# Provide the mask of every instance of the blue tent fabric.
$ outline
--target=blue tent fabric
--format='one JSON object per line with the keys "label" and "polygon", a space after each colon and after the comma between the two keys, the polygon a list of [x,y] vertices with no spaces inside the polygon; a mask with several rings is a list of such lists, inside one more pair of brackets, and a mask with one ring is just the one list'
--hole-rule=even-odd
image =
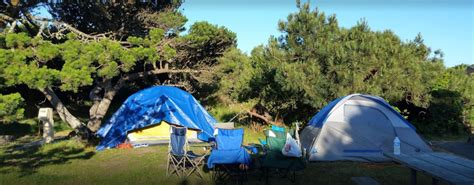
{"label": "blue tent fabric", "polygon": [[316,115],[312,117],[308,124],[309,125],[316,127],[321,128],[326,119],[329,115],[330,112],[339,101],[345,97],[341,97],[334,100],[320,110]]}
{"label": "blue tent fabric", "polygon": [[149,126],[161,123],[162,120],[171,124],[202,131],[198,135],[198,139],[205,141],[213,140],[213,127],[217,122],[198,102],[192,95],[178,88],[169,86],[155,86],[140,91],[128,97],[122,105],[102,127],[96,134],[102,139],[96,150],[102,150],[108,148],[113,148],[124,141],[129,131]]}
{"label": "blue tent fabric", "polygon": [[251,160],[249,153],[242,147],[243,136],[245,131],[241,128],[242,129],[218,129],[217,136],[216,135],[217,148],[212,150],[210,155],[208,159],[208,164],[207,164],[209,168],[213,168],[217,164],[244,164],[249,165]]}
{"label": "blue tent fabric", "polygon": [[404,121],[404,123],[414,130],[416,130],[417,129],[390,106],[392,105],[389,104],[383,99],[379,97],[369,95],[355,94],[351,94],[351,95],[340,97],[334,100],[324,107],[314,116],[312,118],[309,122],[309,125],[319,128],[323,126],[330,114],[332,109],[337,105],[340,101],[350,97],[358,95],[367,98],[376,102],[380,104],[388,109],[392,111],[400,118]]}

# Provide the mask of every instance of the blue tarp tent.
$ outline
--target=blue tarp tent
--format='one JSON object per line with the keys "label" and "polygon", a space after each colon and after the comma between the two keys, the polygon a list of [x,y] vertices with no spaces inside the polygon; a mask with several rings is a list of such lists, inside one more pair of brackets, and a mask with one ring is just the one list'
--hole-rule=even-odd
{"label": "blue tarp tent", "polygon": [[101,143],[97,146],[97,150],[102,150],[108,148],[112,148],[123,142],[126,138],[128,132],[134,130],[157,124],[163,121],[172,124],[186,127],[192,129],[199,130],[198,139],[203,141],[207,141],[213,137],[213,127],[217,122],[198,102],[192,95],[178,88],[169,86],[154,86],[140,91],[130,96],[105,124],[98,130],[97,135],[102,138]]}

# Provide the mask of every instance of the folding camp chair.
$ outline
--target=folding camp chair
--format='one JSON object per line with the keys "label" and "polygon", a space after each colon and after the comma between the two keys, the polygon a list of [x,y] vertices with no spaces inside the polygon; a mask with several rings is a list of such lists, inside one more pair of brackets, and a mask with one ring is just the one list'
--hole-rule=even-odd
{"label": "folding camp chair", "polygon": [[[290,157],[285,156],[282,154],[282,150],[285,146],[287,134],[286,129],[280,127],[274,126],[269,130],[265,130],[266,139],[260,142],[264,145],[264,154],[260,158],[261,168],[265,176],[266,184],[268,183],[269,174],[271,170],[275,169],[276,171],[286,175],[291,172],[293,177],[289,180],[296,181],[296,171],[301,170],[305,168],[305,163],[303,157]],[[296,133],[296,137],[298,138]]]}
{"label": "folding camp chair", "polygon": [[207,162],[208,168],[213,169],[213,177],[216,181],[225,179],[226,177],[237,176],[239,177],[239,184],[243,184],[244,177],[246,174],[246,170],[249,166],[251,162],[251,158],[249,154],[243,146],[242,146],[244,131],[242,128],[238,129],[222,129],[218,128],[215,134],[216,142],[216,147],[212,150]]}
{"label": "folding camp chair", "polygon": [[191,151],[189,151],[189,145],[186,137],[187,129],[186,127],[181,127],[171,126],[170,143],[169,141],[168,154],[167,175],[175,174],[181,177],[187,177],[196,172],[203,179],[203,175],[198,166],[203,163],[204,156],[200,156],[195,154]]}

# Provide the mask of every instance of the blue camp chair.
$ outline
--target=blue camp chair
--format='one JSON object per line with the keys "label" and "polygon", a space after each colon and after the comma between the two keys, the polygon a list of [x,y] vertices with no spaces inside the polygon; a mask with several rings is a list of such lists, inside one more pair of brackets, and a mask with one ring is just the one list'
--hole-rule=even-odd
{"label": "blue camp chair", "polygon": [[215,136],[216,142],[216,147],[212,150],[207,162],[208,168],[214,169],[214,176],[220,179],[224,175],[232,176],[236,174],[240,177],[239,180],[241,183],[246,170],[251,162],[251,158],[249,154],[242,145],[244,132],[243,128],[237,129],[221,129],[219,128],[215,134],[218,134]]}
{"label": "blue camp chair", "polygon": [[200,156],[195,154],[191,151],[189,151],[189,146],[186,135],[187,131],[187,127],[178,127],[171,125],[171,130],[168,154],[167,175],[175,174],[181,177],[187,177],[196,172],[203,179],[203,175],[201,171],[198,167],[203,162],[204,156]]}

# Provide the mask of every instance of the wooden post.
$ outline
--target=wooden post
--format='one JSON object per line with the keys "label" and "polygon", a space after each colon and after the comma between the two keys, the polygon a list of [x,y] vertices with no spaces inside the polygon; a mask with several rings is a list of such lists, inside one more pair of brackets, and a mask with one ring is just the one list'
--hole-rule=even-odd
{"label": "wooden post", "polygon": [[52,108],[40,108],[38,115],[38,119],[42,122],[43,122],[43,139],[44,143],[50,143],[53,141],[54,137],[54,127],[53,112]]}
{"label": "wooden post", "polygon": [[412,185],[416,185],[417,183],[417,171],[413,169],[411,169],[411,183]]}
{"label": "wooden post", "polygon": [[43,138],[45,143],[51,143],[53,141],[54,135],[54,124],[52,120],[51,118],[51,120],[43,122]]}

